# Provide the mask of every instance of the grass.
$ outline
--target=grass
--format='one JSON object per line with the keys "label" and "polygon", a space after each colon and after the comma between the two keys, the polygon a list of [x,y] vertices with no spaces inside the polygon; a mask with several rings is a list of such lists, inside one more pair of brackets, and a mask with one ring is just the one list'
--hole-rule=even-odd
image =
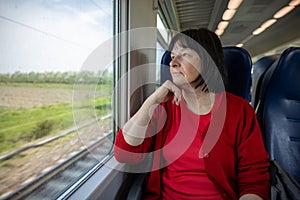
{"label": "grass", "polygon": [[[12,150],[18,148],[45,136],[54,135],[74,126],[73,110],[75,106],[71,103],[57,103],[49,106],[37,107],[27,109],[23,108],[0,108],[0,153]],[[106,93],[107,94],[92,100],[84,100],[81,102],[76,102],[76,108],[82,113],[93,112],[93,116],[104,116],[111,112],[111,95]],[[16,84],[15,87],[41,87],[46,88],[48,84],[41,85],[31,84]],[[66,87],[74,88],[70,85],[59,84],[53,85],[51,84],[51,88],[55,87],[60,88],[68,88]],[[105,90],[109,87],[104,86]]]}
{"label": "grass", "polygon": [[41,83],[9,83],[11,82],[6,83],[0,82],[0,87],[3,86],[19,87],[32,88],[49,88],[56,89],[54,88],[67,89],[92,89],[98,91],[100,90],[105,91],[111,91],[112,86],[109,84],[102,85],[92,84],[77,84],[79,83],[72,84],[54,83],[47,83],[49,84]]}
{"label": "grass", "polygon": [[40,138],[48,135],[57,133],[57,132],[73,125],[71,105],[65,104],[58,104],[54,105],[29,109],[0,109],[1,120],[0,121],[0,152],[6,151],[14,148],[19,147],[27,143]]}
{"label": "grass", "polygon": [[7,86],[18,87],[35,88],[58,88],[69,89],[73,89],[73,85],[71,84],[54,83],[49,84],[41,83],[6,83],[0,82],[0,86]]}

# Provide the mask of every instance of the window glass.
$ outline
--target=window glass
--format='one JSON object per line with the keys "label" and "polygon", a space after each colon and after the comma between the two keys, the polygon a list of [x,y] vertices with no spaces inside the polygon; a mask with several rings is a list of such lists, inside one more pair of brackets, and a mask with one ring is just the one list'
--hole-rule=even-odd
{"label": "window glass", "polygon": [[161,18],[159,14],[157,14],[157,27],[159,31],[165,42],[168,42],[169,38],[169,35],[167,30],[166,29],[165,25],[163,23]]}
{"label": "window glass", "polygon": [[[114,4],[113,0],[39,0],[18,0],[14,1],[6,0],[0,0],[0,115],[0,194],[1,198],[30,193],[23,199],[50,199],[58,197],[61,193],[70,187],[90,169],[98,163],[110,152],[112,143],[107,140],[112,128],[112,97],[114,74],[114,67],[112,62],[108,67],[95,70],[89,70],[83,66],[92,53],[107,40],[113,36],[114,18],[113,12]],[[110,54],[105,55],[113,59],[112,48],[109,48]]]}
{"label": "window glass", "polygon": [[170,31],[167,29],[166,28],[162,21],[161,17],[160,16],[158,12],[157,17],[157,22],[158,36],[156,44],[156,64],[157,62],[156,71],[156,81],[157,85],[160,85],[161,81],[161,67],[160,62],[161,64],[161,59],[166,50],[167,49],[170,38]]}
{"label": "window glass", "polygon": [[156,64],[157,62],[156,69],[156,81],[157,85],[159,85],[161,81],[160,82],[161,78],[161,67],[160,62],[161,64],[161,59],[165,51],[159,42],[157,42],[156,45]]}

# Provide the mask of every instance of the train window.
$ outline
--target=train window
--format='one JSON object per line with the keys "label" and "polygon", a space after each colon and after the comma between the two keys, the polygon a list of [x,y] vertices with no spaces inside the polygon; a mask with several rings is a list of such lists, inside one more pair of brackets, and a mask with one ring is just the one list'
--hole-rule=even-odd
{"label": "train window", "polygon": [[160,82],[160,67],[161,59],[164,53],[167,48],[167,44],[169,43],[170,39],[170,31],[167,29],[162,20],[159,13],[157,13],[157,20],[156,18],[158,32],[157,36],[156,51],[156,61],[157,65],[156,70],[156,80],[157,84],[160,84],[161,80]]}
{"label": "train window", "polygon": [[160,70],[160,66],[161,58],[163,54],[164,50],[160,43],[158,42],[155,44],[157,45],[156,50],[156,64],[157,62],[156,69],[156,84],[159,85],[160,83],[160,77],[161,75]]}
{"label": "train window", "polygon": [[158,12],[157,17],[157,27],[161,36],[164,41],[164,43],[166,43],[170,40],[170,36],[166,28],[166,27],[163,22]]}
{"label": "train window", "polygon": [[[114,10],[115,4],[114,0],[100,0],[50,1],[46,0],[8,1],[0,0],[0,44],[0,116],[0,194],[1,198],[26,199],[54,199],[70,188],[91,169],[103,161],[111,151],[112,145],[111,141],[113,125],[112,111],[114,76],[114,61],[104,67],[91,69],[87,66],[88,60],[103,43],[114,35],[115,23]],[[113,61],[113,47],[110,52],[104,55]]]}

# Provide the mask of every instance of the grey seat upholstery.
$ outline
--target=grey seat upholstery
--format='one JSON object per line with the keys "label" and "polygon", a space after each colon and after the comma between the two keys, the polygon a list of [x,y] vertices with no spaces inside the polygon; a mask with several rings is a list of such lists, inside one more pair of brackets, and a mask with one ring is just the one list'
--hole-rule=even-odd
{"label": "grey seat upholstery", "polygon": [[252,84],[252,92],[251,103],[254,109],[258,106],[257,105],[259,98],[260,91],[262,80],[266,72],[273,63],[279,58],[280,54],[275,54],[277,55],[272,55],[263,57],[256,61],[253,65]]}

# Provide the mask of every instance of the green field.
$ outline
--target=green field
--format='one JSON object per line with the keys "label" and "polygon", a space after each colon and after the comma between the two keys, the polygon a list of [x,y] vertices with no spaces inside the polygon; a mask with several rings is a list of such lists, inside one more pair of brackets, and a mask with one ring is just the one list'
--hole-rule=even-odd
{"label": "green field", "polygon": [[[0,153],[11,151],[21,147],[27,144],[35,141],[46,136],[54,135],[59,133],[74,126],[74,121],[73,116],[74,112],[74,103],[68,99],[60,97],[63,95],[52,95],[62,93],[69,98],[73,91],[73,85],[61,84],[37,84],[18,84],[10,84],[9,87],[16,87],[17,91],[13,97],[17,98],[16,102],[22,102],[26,101],[27,104],[34,104],[23,107],[14,107],[13,105],[10,107],[0,106]],[[88,100],[84,99],[80,102],[76,101],[76,112],[93,112],[98,118],[111,112],[111,91],[109,91],[108,86],[104,85],[100,90],[101,94],[93,99]],[[36,87],[42,88],[43,94],[36,94],[30,91],[36,91]],[[5,99],[5,95],[2,91],[1,96],[0,103],[4,103],[9,97]],[[41,102],[50,99],[51,101],[42,106],[38,106]],[[4,87],[8,85],[0,85],[0,90],[6,91]],[[28,101],[35,98],[35,101]],[[38,102],[39,104],[33,105]]]}

